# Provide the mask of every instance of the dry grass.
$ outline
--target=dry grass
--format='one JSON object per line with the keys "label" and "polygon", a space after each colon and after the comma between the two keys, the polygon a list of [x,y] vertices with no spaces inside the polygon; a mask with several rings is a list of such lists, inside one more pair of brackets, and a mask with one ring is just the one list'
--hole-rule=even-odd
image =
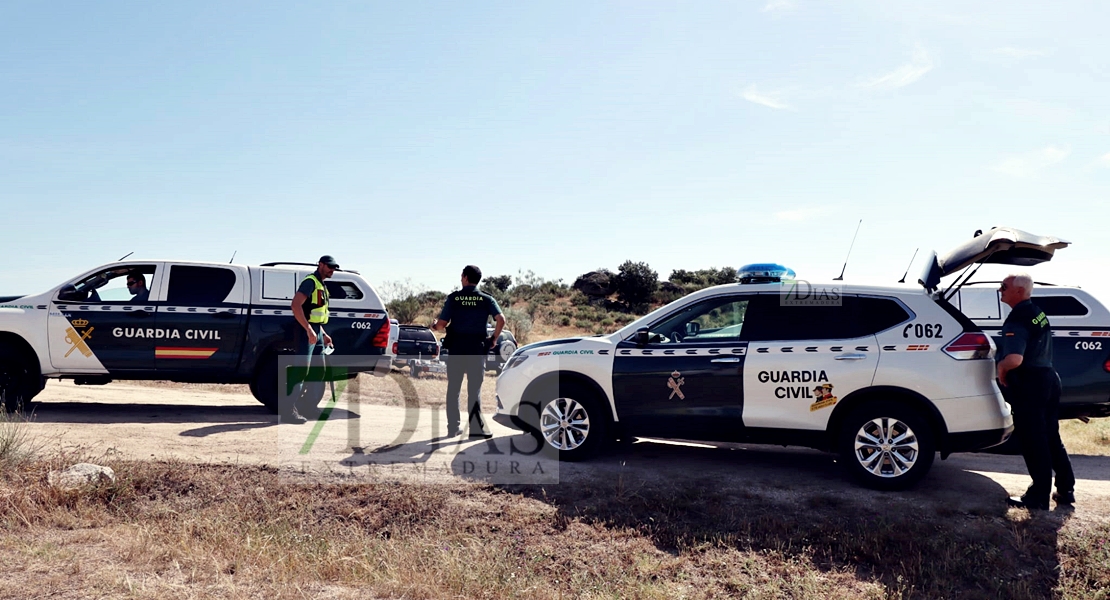
{"label": "dry grass", "polygon": [[35,443],[28,431],[22,416],[7,413],[0,408],[0,470],[6,470],[17,466],[32,457],[35,451]]}
{"label": "dry grass", "polygon": [[470,485],[350,484],[290,483],[289,475],[263,468],[118,461],[106,456],[93,459],[116,469],[117,482],[65,493],[46,486],[46,472],[88,457],[60,457],[24,463],[0,475],[0,598],[57,597],[179,598],[216,596],[237,598],[374,597],[405,598],[828,598],[1093,598],[1110,590],[1109,524],[1066,528],[1067,516],[1058,512],[1030,517],[1021,510],[988,514],[925,514],[911,503],[895,497],[881,510],[818,494],[789,503],[752,494],[719,493],[711,480],[679,488],[665,483],[630,486],[618,479],[587,485],[505,488]]}
{"label": "dry grass", "polygon": [[1073,455],[1081,455],[1104,456],[1110,455],[1110,418],[1102,418],[1098,419],[1092,419],[1088,424],[1078,420],[1065,420],[1060,422],[1060,428],[1061,436],[1069,453]]}

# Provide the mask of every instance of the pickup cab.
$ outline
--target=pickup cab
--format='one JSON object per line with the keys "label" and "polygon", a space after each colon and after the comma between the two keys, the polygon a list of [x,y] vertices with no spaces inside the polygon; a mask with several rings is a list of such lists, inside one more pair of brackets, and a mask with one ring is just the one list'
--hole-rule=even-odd
{"label": "pickup cab", "polygon": [[[127,260],[94,268],[45,292],[33,295],[0,297],[0,401],[8,411],[21,411],[44,387],[47,379],[73,379],[79,384],[103,384],[113,380],[164,380],[199,383],[249,384],[254,397],[273,411],[278,410],[278,356],[292,353],[295,322],[290,304],[300,280],[315,270],[315,264],[267,263],[259,266],[164,260]],[[325,283],[331,297],[329,323],[325,326],[340,356],[355,357],[358,365],[343,372],[347,378],[366,371],[382,376],[389,372],[389,318],[378,295],[366,280],[355,271],[338,271]],[[124,282],[143,282],[141,293],[130,292]]]}

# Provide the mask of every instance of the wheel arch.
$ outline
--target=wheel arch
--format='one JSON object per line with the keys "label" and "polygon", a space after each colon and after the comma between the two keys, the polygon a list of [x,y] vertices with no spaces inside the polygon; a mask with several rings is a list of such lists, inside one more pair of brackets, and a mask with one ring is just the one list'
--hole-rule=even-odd
{"label": "wheel arch", "polygon": [[827,425],[826,435],[828,447],[834,449],[844,419],[860,406],[877,401],[889,401],[912,407],[917,410],[928,423],[934,434],[937,449],[941,451],[943,459],[948,456],[947,447],[948,430],[942,415],[935,405],[923,395],[910,389],[894,386],[874,386],[853,392],[837,403]]}
{"label": "wheel arch", "polygon": [[559,370],[546,373],[534,379],[526,388],[521,397],[522,403],[527,402],[545,386],[568,383],[582,385],[595,393],[597,397],[609,407],[609,421],[614,424],[617,420],[614,404],[609,396],[599,384],[591,377],[580,372],[565,370]]}
{"label": "wheel arch", "polygon": [[42,371],[42,366],[38,354],[30,343],[20,335],[12,332],[0,331],[0,348],[10,348],[19,354],[25,357],[26,365],[33,373],[37,377],[41,377]]}

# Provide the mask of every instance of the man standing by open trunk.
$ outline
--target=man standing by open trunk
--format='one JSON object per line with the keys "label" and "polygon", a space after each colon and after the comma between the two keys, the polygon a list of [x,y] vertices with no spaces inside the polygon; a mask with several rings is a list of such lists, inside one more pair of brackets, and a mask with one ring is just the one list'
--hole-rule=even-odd
{"label": "man standing by open trunk", "polygon": [[1009,506],[1048,510],[1053,474],[1055,470],[1057,492],[1051,496],[1059,504],[1073,504],[1075,479],[1069,458],[1060,438],[1058,421],[1061,382],[1052,364],[1051,328],[1045,313],[1030,300],[1034,282],[1027,274],[1009,275],[1000,286],[1001,300],[1012,308],[1003,326],[997,370],[1003,393],[1013,410],[1015,432],[1033,483],[1022,496],[1008,498]]}

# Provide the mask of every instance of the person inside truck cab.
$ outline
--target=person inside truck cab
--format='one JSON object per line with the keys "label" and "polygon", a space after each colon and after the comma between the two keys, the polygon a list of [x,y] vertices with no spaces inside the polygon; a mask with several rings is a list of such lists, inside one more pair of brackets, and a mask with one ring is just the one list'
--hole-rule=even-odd
{"label": "person inside truck cab", "polygon": [[146,286],[145,276],[140,271],[131,271],[127,273],[126,284],[129,293],[133,295],[130,301],[132,303],[147,303],[149,296],[149,291]]}

